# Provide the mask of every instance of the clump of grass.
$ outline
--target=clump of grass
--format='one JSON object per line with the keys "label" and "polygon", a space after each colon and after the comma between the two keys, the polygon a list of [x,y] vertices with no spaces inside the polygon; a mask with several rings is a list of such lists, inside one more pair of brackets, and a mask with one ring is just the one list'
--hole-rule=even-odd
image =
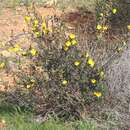
{"label": "clump of grass", "polygon": [[[35,116],[31,113],[28,111],[24,111],[20,108],[8,105],[2,105],[1,110],[3,109],[3,110],[2,114],[0,111],[0,123],[3,123],[5,127],[0,129],[3,130],[24,130],[22,129],[29,130],[61,130],[91,130],[99,130],[96,127],[96,123],[92,121],[87,121],[69,122],[64,122],[52,119],[45,121],[41,123],[40,121],[36,121],[36,116]],[[4,108],[6,108],[6,112],[5,110]],[[10,110],[11,108],[11,112]]]}
{"label": "clump of grass", "polygon": [[6,121],[10,124],[7,126],[8,127],[1,130],[21,130],[25,129],[30,130],[51,130],[49,129],[54,130],[73,130],[71,129],[78,130],[97,130],[99,129],[95,127],[97,126],[93,126],[95,125],[91,123],[86,121],[86,122],[73,123],[73,125],[71,125],[71,123],[67,125],[66,123],[59,122],[51,120],[46,122],[42,124],[36,123],[38,122],[30,121],[32,122],[27,121],[26,117],[23,116],[25,115],[15,115],[15,117],[14,115],[12,119],[10,116],[6,116],[5,119],[5,120],[9,120],[11,121]]}

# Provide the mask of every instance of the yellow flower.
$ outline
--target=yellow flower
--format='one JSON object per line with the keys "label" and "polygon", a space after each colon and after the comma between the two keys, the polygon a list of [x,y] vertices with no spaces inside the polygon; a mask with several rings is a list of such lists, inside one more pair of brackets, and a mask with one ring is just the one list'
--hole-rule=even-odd
{"label": "yellow flower", "polygon": [[37,37],[40,37],[41,35],[41,33],[39,32],[35,32],[35,36]]}
{"label": "yellow flower", "polygon": [[78,44],[76,40],[72,40],[71,42],[73,46],[76,46]]}
{"label": "yellow flower", "polygon": [[0,69],[3,69],[5,67],[5,63],[3,62],[1,63],[0,64]]}
{"label": "yellow flower", "polygon": [[102,29],[105,30],[103,31],[108,30],[108,26],[103,26]]}
{"label": "yellow flower", "polygon": [[75,34],[70,34],[69,37],[71,40],[75,39]]}
{"label": "yellow flower", "polygon": [[32,88],[36,83],[37,82],[33,79],[31,79],[30,81],[31,83]]}
{"label": "yellow flower", "polygon": [[36,27],[34,25],[32,28],[33,33],[35,30],[36,32]]}
{"label": "yellow flower", "polygon": [[100,77],[103,78],[104,76],[104,72],[102,70],[100,73]]}
{"label": "yellow flower", "polygon": [[100,92],[94,92],[93,94],[97,97],[101,97],[102,95],[102,93]]}
{"label": "yellow flower", "polygon": [[87,52],[85,52],[83,56],[86,58],[88,58],[89,57],[89,53]]}
{"label": "yellow flower", "polygon": [[117,51],[118,53],[122,51],[124,49],[120,47],[116,49],[118,50]]}
{"label": "yellow flower", "polygon": [[34,26],[37,26],[39,22],[38,20],[34,20]]}
{"label": "yellow flower", "polygon": [[15,48],[20,48],[19,44],[15,44]]}
{"label": "yellow flower", "polygon": [[51,31],[49,29],[45,29],[44,33],[47,34]]}
{"label": "yellow flower", "polygon": [[75,66],[79,66],[81,63],[81,61],[75,61],[74,64]]}
{"label": "yellow flower", "polygon": [[127,27],[130,31],[130,25],[127,25]]}
{"label": "yellow flower", "polygon": [[68,41],[64,44],[68,47],[69,47],[73,44],[69,41]]}
{"label": "yellow flower", "polygon": [[21,49],[20,45],[16,44],[15,47],[15,51],[17,51],[21,50]]}
{"label": "yellow flower", "polygon": [[3,118],[1,121],[4,125],[6,122]]}
{"label": "yellow flower", "polygon": [[94,60],[90,58],[89,57],[87,64],[91,66],[89,67],[92,67],[93,68],[95,64]]}
{"label": "yellow flower", "polygon": [[21,48],[17,43],[15,46],[16,47],[10,48],[7,50],[10,52],[18,52],[22,49]]}
{"label": "yellow flower", "polygon": [[29,16],[25,16],[24,18],[25,22],[29,23],[31,21],[31,17]]}
{"label": "yellow flower", "polygon": [[102,28],[102,26],[101,25],[97,25],[96,29],[99,30],[103,29]]}
{"label": "yellow flower", "polygon": [[116,14],[117,13],[117,9],[115,8],[113,8],[112,11],[113,14]]}
{"label": "yellow flower", "polygon": [[63,85],[67,85],[68,83],[68,81],[67,80],[63,80],[62,83]]}
{"label": "yellow flower", "polygon": [[26,88],[29,89],[33,86],[31,85],[27,85]]}
{"label": "yellow flower", "polygon": [[43,21],[42,25],[41,25],[43,30],[47,29],[46,28],[46,23],[44,22]]}
{"label": "yellow flower", "polygon": [[69,48],[66,46],[63,47],[64,51],[68,51]]}
{"label": "yellow flower", "polygon": [[37,52],[37,50],[33,48],[33,49],[30,50],[30,52],[32,56],[36,56]]}
{"label": "yellow flower", "polygon": [[29,80],[33,83],[37,82],[33,79]]}
{"label": "yellow flower", "polygon": [[96,79],[91,79],[91,83],[94,84],[98,83],[97,82]]}
{"label": "yellow flower", "polygon": [[28,53],[24,51],[22,52],[22,56],[27,56]]}
{"label": "yellow flower", "polygon": [[102,13],[100,13],[100,16],[103,17],[105,15]]}

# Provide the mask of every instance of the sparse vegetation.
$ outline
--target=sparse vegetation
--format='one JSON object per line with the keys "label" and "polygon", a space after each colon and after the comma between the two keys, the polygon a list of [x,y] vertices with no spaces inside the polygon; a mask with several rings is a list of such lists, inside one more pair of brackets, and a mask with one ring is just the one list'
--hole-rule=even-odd
{"label": "sparse vegetation", "polygon": [[[34,1],[24,1],[16,0],[10,1],[4,0],[1,5],[0,8],[11,7],[14,9],[21,6],[24,8],[24,14],[23,19],[26,26],[20,34],[14,35],[13,29],[11,32],[11,40],[4,42],[0,42],[1,46],[0,59],[0,73],[3,74],[11,75],[12,81],[8,83],[1,79],[0,102],[3,106],[4,103],[8,104],[7,108],[7,116],[3,111],[2,106],[0,114],[2,118],[0,124],[7,130],[20,130],[25,129],[30,130],[37,129],[50,130],[48,129],[73,130],[79,130],[114,129],[122,129],[129,128],[129,116],[127,122],[123,116],[127,113],[126,107],[122,113],[120,109],[113,108],[113,104],[120,103],[127,107],[128,104],[120,97],[116,99],[116,93],[109,87],[113,86],[117,89],[115,84],[112,84],[114,79],[112,71],[112,66],[122,55],[123,51],[127,48],[130,28],[129,16],[129,12],[124,10],[124,5],[128,8],[130,8],[127,2],[100,0],[82,0],[68,1],[56,0],[48,1],[44,0]],[[54,13],[50,15],[43,16],[38,10],[39,5],[44,5],[44,8],[52,8],[55,10],[60,7],[60,16]],[[114,83],[118,84],[120,89],[122,81],[117,83],[114,80]],[[128,96],[123,99],[128,100],[129,96]],[[11,107],[8,109],[9,106],[14,106],[13,110]],[[123,14],[127,15],[124,18]]]}

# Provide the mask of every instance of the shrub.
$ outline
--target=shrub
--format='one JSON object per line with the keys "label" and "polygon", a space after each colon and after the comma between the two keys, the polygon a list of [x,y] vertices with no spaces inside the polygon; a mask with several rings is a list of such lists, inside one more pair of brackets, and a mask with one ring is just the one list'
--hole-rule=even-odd
{"label": "shrub", "polygon": [[122,2],[121,0],[117,1],[113,0],[107,1],[108,0],[103,1],[105,0],[101,0],[97,2],[97,7],[96,9],[98,25],[101,25],[101,27],[99,27],[99,30],[105,31],[106,30],[110,30],[110,33],[113,33],[117,35],[117,33],[120,34],[125,34],[123,33],[127,34],[128,31],[127,26],[130,23],[129,16],[130,18],[129,14],[129,10],[130,6],[128,1],[126,0]]}
{"label": "shrub", "polygon": [[[15,99],[19,98],[24,101],[24,105],[33,108],[38,114],[42,114],[44,117],[48,117],[48,115],[57,116],[61,118],[66,120],[83,118],[83,114],[86,110],[86,106],[100,102],[104,95],[105,88],[102,83],[104,76],[104,70],[97,65],[94,60],[87,51],[85,52],[77,48],[78,40],[77,42],[75,34],[71,34],[67,35],[64,25],[59,19],[57,24],[54,19],[48,20],[48,17],[42,18],[35,13],[25,16],[25,20],[28,26],[28,33],[31,34],[32,43],[37,43],[34,48],[32,44],[27,50],[20,49],[20,46],[16,45],[12,48],[9,48],[8,50],[21,56],[20,61],[26,61],[25,59],[31,60],[28,65],[20,63],[19,70],[14,74],[17,75],[17,83],[15,89]],[[52,26],[47,26],[52,22]]]}

